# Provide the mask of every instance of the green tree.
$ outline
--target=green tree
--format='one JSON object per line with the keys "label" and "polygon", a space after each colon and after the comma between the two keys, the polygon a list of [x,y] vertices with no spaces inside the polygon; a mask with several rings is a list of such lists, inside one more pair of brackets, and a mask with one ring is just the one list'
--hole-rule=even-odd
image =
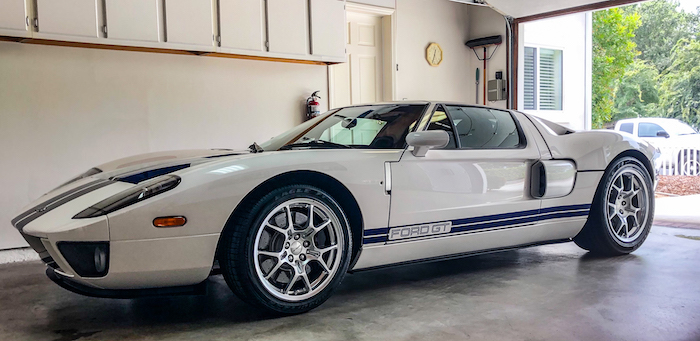
{"label": "green tree", "polygon": [[632,39],[635,31],[641,24],[639,15],[635,13],[629,14],[618,8],[613,8],[606,10],[594,12],[593,17],[593,79],[592,90],[593,124],[594,128],[600,128],[606,123],[612,121],[615,99],[616,88],[628,65],[632,63],[637,54],[636,45]]}
{"label": "green tree", "polygon": [[657,69],[645,61],[637,59],[628,67],[620,81],[617,90],[615,98],[615,110],[612,119],[615,121],[626,118],[643,117],[650,117],[659,115],[658,105],[659,101],[659,92],[656,87],[659,76]]}
{"label": "green tree", "polygon": [[666,70],[661,76],[660,94],[660,105],[662,115],[666,117],[677,118],[690,124],[696,127],[700,127],[700,42],[693,40],[683,39],[672,49],[671,53],[670,64]]}
{"label": "green tree", "polygon": [[697,15],[679,9],[679,2],[675,0],[654,0],[635,5],[624,7],[624,12],[628,15],[638,14],[641,19],[641,24],[635,32],[633,41],[637,44],[637,48],[640,52],[639,58],[647,61],[656,67],[660,74],[671,65],[671,52],[680,39],[691,39],[695,34],[698,22]]}

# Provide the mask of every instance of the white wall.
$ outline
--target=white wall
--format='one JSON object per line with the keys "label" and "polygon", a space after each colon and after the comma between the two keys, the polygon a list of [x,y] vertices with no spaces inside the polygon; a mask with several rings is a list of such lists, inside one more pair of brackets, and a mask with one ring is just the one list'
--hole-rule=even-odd
{"label": "white wall", "polygon": [[[487,62],[487,80],[495,79],[495,72],[502,71],[503,75],[503,79],[509,81],[506,67],[507,51],[506,21],[502,15],[487,7],[473,6],[470,8],[469,23],[469,40],[498,35],[502,37],[503,42],[496,50],[492,57]],[[484,73],[483,61],[480,61],[471,49],[469,49],[470,59],[470,66],[468,74],[470,88],[469,89],[469,103],[475,103],[476,68],[480,68],[479,97],[479,104],[483,105]],[[492,107],[506,109],[508,101],[504,101],[488,102],[485,105]],[[490,46],[487,50],[487,58],[493,52],[494,46]],[[476,52],[483,58],[483,48],[477,48]]]}
{"label": "white wall", "polygon": [[[444,0],[398,0],[397,4],[396,45],[398,69],[396,76],[396,100],[446,100],[473,103],[473,97],[468,89],[474,78],[469,76],[470,62],[470,51],[464,44],[469,36],[469,13],[471,6]],[[425,50],[431,42],[439,43],[443,50],[443,62],[437,67],[430,66],[425,57]]]}
{"label": "white wall", "polygon": [[[526,46],[562,49],[562,111],[538,110],[532,110],[524,111],[575,129],[585,129],[590,128],[590,76],[591,72],[590,33],[590,13],[579,13],[560,17],[525,23],[521,25],[521,36],[519,70],[523,70],[523,47]],[[523,108],[522,87],[518,96],[519,103],[518,107]],[[521,73],[519,84],[523,84]]]}
{"label": "white wall", "polygon": [[26,245],[9,222],[22,207],[62,182],[100,163],[134,154],[173,149],[209,148],[245,148],[254,141],[264,141],[303,121],[304,99],[313,91],[320,90],[325,103],[327,88],[327,68],[323,66],[205,57],[47,46],[0,42],[0,159],[3,163],[0,184],[0,249]]}

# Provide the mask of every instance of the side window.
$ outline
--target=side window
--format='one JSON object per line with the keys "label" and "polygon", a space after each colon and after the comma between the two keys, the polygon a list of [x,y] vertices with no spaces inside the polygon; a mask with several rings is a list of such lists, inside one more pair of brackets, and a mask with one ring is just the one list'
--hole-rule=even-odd
{"label": "side window", "polygon": [[653,123],[644,122],[640,122],[638,128],[638,136],[641,137],[657,137],[657,132],[664,131],[665,131],[662,127],[657,124]]}
{"label": "side window", "polygon": [[620,131],[622,131],[631,134],[633,134],[633,123],[624,123],[619,126]]}
{"label": "side window", "polygon": [[447,106],[447,110],[454,123],[461,148],[482,149],[496,149],[519,148],[522,143],[517,125],[510,113],[505,111],[485,108],[454,106]]}
{"label": "side window", "polygon": [[447,132],[450,137],[449,143],[442,149],[455,149],[456,145],[455,136],[452,124],[443,107],[439,106],[433,114],[429,123],[427,130],[443,130]]}

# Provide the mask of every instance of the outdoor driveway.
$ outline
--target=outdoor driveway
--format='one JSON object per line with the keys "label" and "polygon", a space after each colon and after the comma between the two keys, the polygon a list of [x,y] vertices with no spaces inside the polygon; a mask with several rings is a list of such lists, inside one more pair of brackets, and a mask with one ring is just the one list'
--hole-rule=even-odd
{"label": "outdoor driveway", "polygon": [[206,296],[151,298],[135,300],[112,300],[81,297],[57,287],[43,276],[44,266],[37,262],[0,265],[0,340],[222,340],[245,339],[276,340],[652,340],[700,340],[700,230],[655,227],[645,244],[632,255],[608,259],[591,257],[572,243],[552,245],[456,260],[359,273],[348,276],[337,293],[321,307],[307,314],[281,318],[270,318],[243,303],[232,295],[220,277],[215,277]]}

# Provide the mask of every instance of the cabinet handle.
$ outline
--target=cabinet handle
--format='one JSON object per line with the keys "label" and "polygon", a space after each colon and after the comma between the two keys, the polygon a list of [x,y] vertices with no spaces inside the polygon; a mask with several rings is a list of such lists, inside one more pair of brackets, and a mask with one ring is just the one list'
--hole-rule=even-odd
{"label": "cabinet handle", "polygon": [[26,25],[28,28],[30,24],[29,23],[29,18],[27,15],[25,18]]}

